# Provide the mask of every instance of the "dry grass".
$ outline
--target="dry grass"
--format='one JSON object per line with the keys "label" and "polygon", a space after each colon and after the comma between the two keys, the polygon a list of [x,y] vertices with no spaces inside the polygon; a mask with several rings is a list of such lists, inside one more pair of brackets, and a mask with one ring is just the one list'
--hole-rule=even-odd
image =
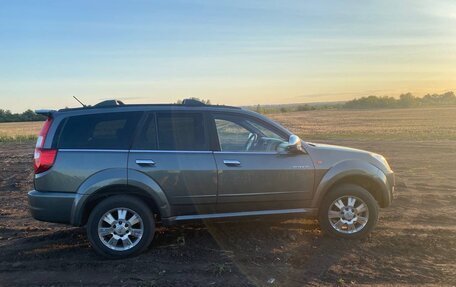
{"label": "dry grass", "polygon": [[276,120],[306,140],[331,139],[381,140],[456,140],[456,107],[447,107],[445,108],[394,109],[368,110],[323,110],[287,113],[272,115],[270,117]]}
{"label": "dry grass", "polygon": [[40,121],[41,122],[22,122],[4,123],[0,123],[0,142],[19,141],[19,142],[24,141],[35,140],[44,122]]}

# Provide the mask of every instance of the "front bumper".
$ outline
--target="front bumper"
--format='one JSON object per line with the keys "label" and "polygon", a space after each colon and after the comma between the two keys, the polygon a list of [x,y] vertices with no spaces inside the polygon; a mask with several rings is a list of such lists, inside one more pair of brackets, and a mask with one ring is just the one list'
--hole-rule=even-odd
{"label": "front bumper", "polygon": [[385,207],[390,205],[394,199],[395,197],[395,179],[394,172],[392,171],[386,174],[387,182],[388,195],[386,201]]}
{"label": "front bumper", "polygon": [[71,214],[74,201],[77,195],[73,193],[51,192],[43,192],[32,190],[28,194],[29,205],[32,217],[38,220],[42,221],[60,223],[70,224],[71,220]]}

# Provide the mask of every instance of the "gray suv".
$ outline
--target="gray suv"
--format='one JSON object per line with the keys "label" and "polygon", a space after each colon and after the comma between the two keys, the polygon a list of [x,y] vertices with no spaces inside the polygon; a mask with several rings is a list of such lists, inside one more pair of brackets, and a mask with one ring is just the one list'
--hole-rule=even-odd
{"label": "gray suv", "polygon": [[28,193],[32,217],[39,220],[87,227],[88,238],[96,251],[107,257],[118,258],[137,254],[149,246],[153,238],[156,224],[169,225],[193,220],[222,219],[239,219],[245,217],[307,215],[318,217],[322,229],[326,234],[347,238],[359,238],[369,233],[376,225],[379,207],[386,207],[391,203],[394,187],[393,173],[384,157],[374,153],[349,148],[305,142],[280,125],[257,113],[236,107],[207,105],[194,100],[186,100],[181,104],[157,105],[125,105],[119,101],[106,101],[94,106],[71,109],[36,111],[48,117],[38,137],[34,157],[34,190]]}

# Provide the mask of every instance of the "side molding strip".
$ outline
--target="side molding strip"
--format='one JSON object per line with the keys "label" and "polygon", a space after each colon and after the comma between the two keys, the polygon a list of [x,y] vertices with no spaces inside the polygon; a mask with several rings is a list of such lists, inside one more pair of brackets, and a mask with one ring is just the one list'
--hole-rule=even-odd
{"label": "side molding strip", "polygon": [[107,149],[59,149],[59,152],[102,152],[106,153],[110,152],[113,153],[126,153],[129,151],[127,150]]}
{"label": "side molding strip", "polygon": [[176,216],[175,219],[177,221],[187,220],[208,219],[222,218],[235,217],[254,216],[267,215],[290,214],[299,213],[309,213],[312,209],[301,208],[297,209],[292,209],[272,210],[250,211],[240,212],[224,213],[204,214],[194,215],[190,215]]}

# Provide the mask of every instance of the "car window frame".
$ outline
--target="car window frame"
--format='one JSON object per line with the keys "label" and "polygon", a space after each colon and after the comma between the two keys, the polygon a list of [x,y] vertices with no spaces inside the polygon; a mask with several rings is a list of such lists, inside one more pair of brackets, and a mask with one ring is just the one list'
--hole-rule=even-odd
{"label": "car window frame", "polygon": [[[140,110],[136,111],[120,111],[100,112],[80,114],[71,115],[67,116],[61,120],[56,129],[56,131],[52,140],[52,147],[60,150],[104,150],[108,151],[117,150],[126,151],[130,150],[139,128],[145,116],[145,112]],[[70,119],[74,117],[90,116],[94,115],[117,114],[121,114],[124,113],[138,113],[138,119],[126,149],[112,148],[87,148],[83,147],[73,148],[62,148],[61,143],[63,133]]]}
{"label": "car window frame", "polygon": [[[211,132],[214,143],[214,151],[220,153],[241,153],[264,154],[277,154],[277,152],[272,152],[264,151],[266,152],[250,151],[222,151],[218,135],[215,119],[221,117],[233,122],[243,127],[243,125],[239,124],[240,119],[244,119],[261,125],[271,130],[281,136],[285,139],[288,138],[288,134],[281,130],[270,124],[266,121],[248,114],[244,114],[233,112],[229,112],[211,111],[209,116]],[[264,134],[255,127],[250,125],[253,129],[258,130],[262,134]]]}
{"label": "car window frame", "polygon": [[[146,112],[143,118],[140,123],[140,127],[138,129],[131,146],[130,150],[139,151],[169,152],[201,152],[203,153],[212,151],[212,140],[210,134],[210,130],[208,126],[207,113],[203,111],[197,110],[173,110],[158,110],[150,111]],[[158,116],[161,114],[198,114],[202,115],[202,122],[204,130],[204,141],[206,145],[206,149],[199,150],[163,149],[160,148],[159,132],[158,127]],[[147,122],[152,115],[154,119],[156,133],[157,149],[138,149],[134,148],[134,144],[138,139],[141,133],[145,128]]]}

